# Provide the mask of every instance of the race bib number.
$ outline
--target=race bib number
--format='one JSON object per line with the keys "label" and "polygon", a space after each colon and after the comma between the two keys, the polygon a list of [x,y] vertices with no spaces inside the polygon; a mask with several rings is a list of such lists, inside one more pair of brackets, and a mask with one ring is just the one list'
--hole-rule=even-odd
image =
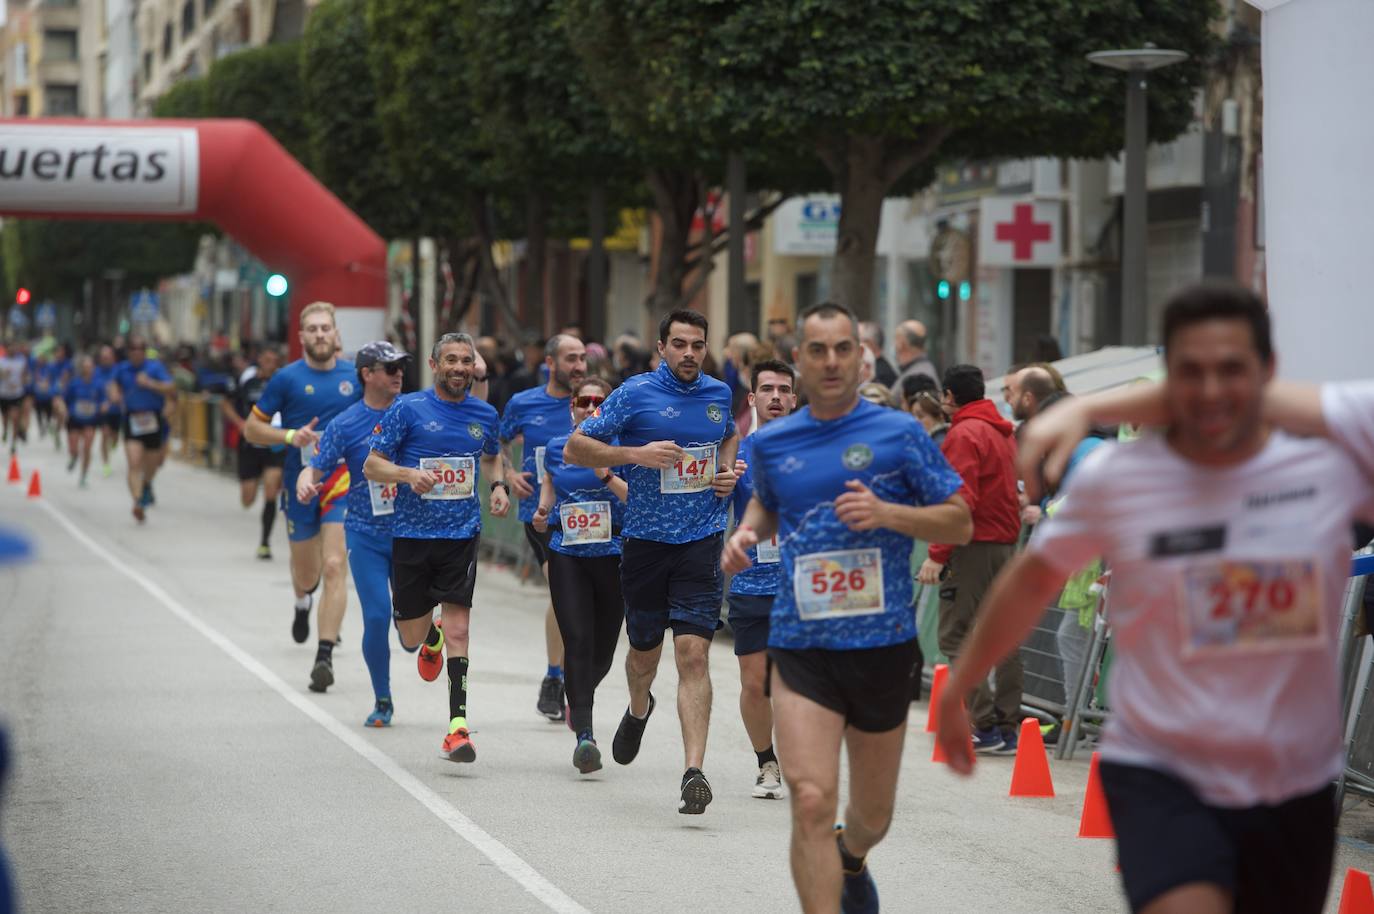
{"label": "race bib number", "polygon": [[137,437],[156,433],[159,429],[157,414],[153,412],[136,412],[129,415],[129,428],[131,436]]}
{"label": "race bib number", "polygon": [[800,618],[805,622],[883,613],[884,607],[881,549],[869,548],[807,554],[798,558],[794,567],[794,596]]}
{"label": "race bib number", "polygon": [[661,469],[660,492],[666,494],[678,494],[699,492],[709,488],[714,477],[716,465],[716,445],[683,448],[685,454],[671,466]]}
{"label": "race bib number", "polygon": [[394,503],[399,485],[393,484],[386,485],[369,479],[368,483],[371,509],[374,516],[382,516],[394,514]]}
{"label": "race bib number", "polygon": [[1184,572],[1181,607],[1185,657],[1298,649],[1323,645],[1326,626],[1320,577],[1316,563],[1310,559],[1219,561],[1192,567]]}
{"label": "race bib number", "polygon": [[778,563],[780,559],[780,551],[776,534],[767,541],[762,541],[757,544],[756,553],[757,564],[771,564]]}
{"label": "race bib number", "polygon": [[474,494],[475,474],[475,462],[472,456],[446,456],[420,458],[420,468],[434,473],[440,482],[420,497],[431,500],[451,500],[472,498]]}
{"label": "race bib number", "polygon": [[609,501],[593,501],[591,502],[566,503],[559,506],[563,545],[575,545],[610,542],[612,535],[611,507]]}
{"label": "race bib number", "polygon": [[93,418],[96,414],[97,409],[95,401],[84,399],[80,399],[75,402],[73,409],[74,414],[77,418],[84,419],[88,419]]}
{"label": "race bib number", "polygon": [[534,487],[537,491],[541,484],[545,474],[545,461],[546,447],[540,446],[535,448],[534,456],[535,458],[535,474]]}

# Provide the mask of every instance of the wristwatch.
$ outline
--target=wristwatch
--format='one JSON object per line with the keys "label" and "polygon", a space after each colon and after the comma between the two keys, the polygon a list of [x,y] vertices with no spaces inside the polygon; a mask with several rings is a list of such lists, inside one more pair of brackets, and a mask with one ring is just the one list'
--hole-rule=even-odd
{"label": "wristwatch", "polygon": [[498,486],[505,490],[506,494],[510,496],[510,488],[506,482],[498,480],[499,481],[493,481],[490,485],[490,491],[494,492]]}
{"label": "wristwatch", "polygon": [[614,473],[608,471],[604,476],[598,477],[600,481],[603,485],[608,485],[610,481],[614,478]]}

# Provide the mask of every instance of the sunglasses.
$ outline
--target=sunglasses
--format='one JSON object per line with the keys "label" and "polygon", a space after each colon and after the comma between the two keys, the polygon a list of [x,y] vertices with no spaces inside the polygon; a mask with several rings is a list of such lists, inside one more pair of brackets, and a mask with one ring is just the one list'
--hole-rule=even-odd
{"label": "sunglasses", "polygon": [[587,395],[575,397],[572,402],[575,407],[585,409],[597,406],[604,402],[605,396]]}
{"label": "sunglasses", "polygon": [[378,363],[370,366],[373,371],[384,370],[389,375],[396,375],[401,373],[404,369],[404,363],[398,362],[393,363]]}

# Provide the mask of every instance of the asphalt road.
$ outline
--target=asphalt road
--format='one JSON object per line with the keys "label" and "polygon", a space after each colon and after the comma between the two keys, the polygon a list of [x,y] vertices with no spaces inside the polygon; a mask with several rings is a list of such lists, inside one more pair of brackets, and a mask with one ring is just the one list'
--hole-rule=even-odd
{"label": "asphalt road", "polygon": [[[536,715],[545,595],[492,566],[480,570],[472,628],[469,710],[479,761],[462,767],[437,757],[447,718],[444,682],[421,682],[412,656],[392,648],[395,725],[386,731],[361,726],[373,700],[360,654],[361,619],[352,593],[332,689],[320,696],[305,689],[314,647],[293,644],[285,535],[279,522],[273,562],[254,559],[259,512],[240,510],[233,480],[171,461],[157,483],[158,504],[142,528],[131,520],[120,472],[81,491],[48,447],[31,443],[20,455],[25,471],[41,470],[45,495],[30,501],[18,486],[0,488],[0,522],[30,536],[37,554],[29,564],[0,568],[0,713],[15,743],[16,766],[0,809],[0,824],[26,912],[383,912],[426,909],[489,912],[779,912],[797,909],[787,866],[788,804],[751,799],[755,763],[737,713],[737,668],[727,640],[712,649],[715,703],[706,768],[717,798],[701,818],[676,813],[682,762],[671,663],[665,661],[655,691],[661,701],[634,766],[612,763],[608,746],[627,696],[619,664],[598,694],[597,727],[608,767],[588,778],[571,768],[572,734]],[[1111,841],[1076,838],[1087,759],[1053,763],[1056,799],[1008,799],[1011,759],[985,759],[967,781],[932,763],[923,705],[914,707],[896,823],[870,861],[887,911],[1122,912]],[[1346,866],[1374,870],[1374,824],[1363,805],[1346,814],[1331,909]]]}

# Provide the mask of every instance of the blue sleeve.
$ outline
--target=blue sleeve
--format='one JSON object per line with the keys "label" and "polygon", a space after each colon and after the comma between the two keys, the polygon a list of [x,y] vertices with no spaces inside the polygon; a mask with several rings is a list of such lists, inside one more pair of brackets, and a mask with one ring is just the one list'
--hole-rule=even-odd
{"label": "blue sleeve", "polygon": [[602,403],[598,412],[584,419],[579,428],[585,435],[607,443],[620,436],[631,415],[629,400],[629,388],[622,386],[612,392],[606,400]]}
{"label": "blue sleeve", "polygon": [[311,467],[321,470],[328,470],[336,466],[342,458],[345,445],[343,434],[340,429],[340,420],[345,415],[341,413],[327,425],[317,445],[317,452],[310,462]]}
{"label": "blue sleeve", "polygon": [[484,438],[482,453],[488,456],[494,456],[500,453],[501,439],[498,426],[498,418],[494,410],[493,411],[486,429],[487,433]]}
{"label": "blue sleeve", "polygon": [[399,398],[390,406],[381,419],[369,442],[370,449],[379,453],[394,461],[401,442],[405,437],[407,421],[403,412],[407,410],[406,404]]}
{"label": "blue sleeve", "polygon": [[148,374],[152,379],[165,382],[173,380],[165,365],[159,361],[155,361],[149,367]]}
{"label": "blue sleeve", "polygon": [[722,438],[724,440],[729,438],[737,433],[737,429],[731,408],[731,403],[728,397],[724,408],[725,418],[725,427]]}
{"label": "blue sleeve", "polygon": [[502,442],[509,442],[522,432],[519,426],[519,414],[520,409],[518,400],[513,399],[506,404],[505,412],[500,416],[499,437]]}
{"label": "blue sleeve", "polygon": [[282,408],[285,395],[287,382],[286,377],[287,371],[283,369],[275,372],[266,385],[252,409],[268,420]]}
{"label": "blue sleeve", "polygon": [[[778,509],[778,501],[776,495],[771,489],[764,464],[764,459],[756,443],[752,454],[754,461],[749,468],[752,475],[753,491],[752,495],[768,510],[775,513]],[[737,522],[742,515],[737,515]]]}
{"label": "blue sleeve", "polygon": [[949,464],[940,449],[923,429],[913,422],[913,426],[904,437],[905,460],[903,470],[907,484],[916,495],[918,503],[925,506],[941,504],[959,491],[963,484],[960,476]]}

